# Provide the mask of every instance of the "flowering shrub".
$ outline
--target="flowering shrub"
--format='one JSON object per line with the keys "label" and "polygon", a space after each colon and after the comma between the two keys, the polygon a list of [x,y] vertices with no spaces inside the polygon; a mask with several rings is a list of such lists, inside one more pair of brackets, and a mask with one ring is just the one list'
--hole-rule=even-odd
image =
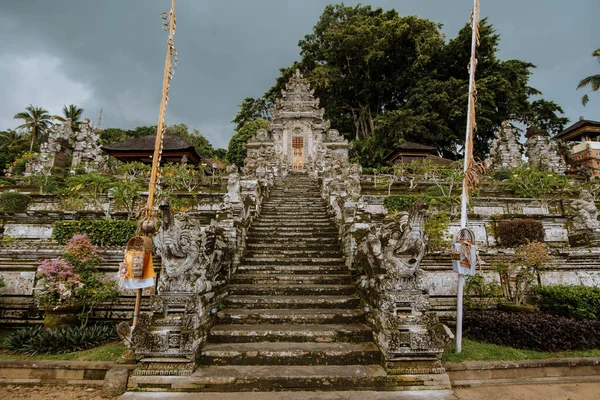
{"label": "flowering shrub", "polygon": [[64,256],[80,270],[88,270],[98,265],[103,260],[98,254],[97,246],[91,243],[86,234],[76,234],[68,241],[64,248]]}
{"label": "flowering shrub", "polygon": [[36,289],[36,298],[40,306],[82,305],[81,318],[85,323],[93,310],[99,303],[113,301],[118,297],[118,291],[114,282],[105,282],[99,279],[97,267],[102,260],[98,253],[97,247],[91,243],[86,234],[76,234],[65,245],[63,257],[53,260],[43,260],[38,269],[37,276],[39,280]]}
{"label": "flowering shrub", "polygon": [[45,259],[38,268],[36,276],[39,280],[35,292],[35,296],[37,301],[40,306],[56,306],[72,304],[78,300],[78,295],[83,283],[79,274],[75,272],[72,264],[65,260],[58,258],[53,260]]}

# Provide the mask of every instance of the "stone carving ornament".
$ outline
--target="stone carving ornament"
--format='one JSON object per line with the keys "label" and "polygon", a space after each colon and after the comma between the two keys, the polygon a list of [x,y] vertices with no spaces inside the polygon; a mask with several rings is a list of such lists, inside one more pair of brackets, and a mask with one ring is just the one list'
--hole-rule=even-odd
{"label": "stone carving ornament", "polygon": [[593,197],[590,192],[586,190],[582,190],[580,194],[580,198],[572,202],[571,205],[575,213],[573,220],[573,225],[576,231],[593,231],[595,232],[600,231],[600,223],[598,220],[598,211]]}
{"label": "stone carving ornament", "polygon": [[359,248],[359,253],[362,253],[364,261],[363,266],[365,274],[362,286],[368,286],[377,291],[383,291],[387,289],[420,289],[420,263],[425,253],[425,234],[423,230],[424,219],[427,208],[427,203],[423,201],[417,201],[410,213],[405,212],[395,217],[386,217],[381,228],[371,228]]}
{"label": "stone carving ornament", "polygon": [[201,227],[198,221],[192,218],[187,213],[179,213],[170,221],[164,221],[155,238],[156,253],[162,257],[164,269],[159,281],[159,290],[169,292],[188,292],[200,294],[211,291],[215,279],[222,268],[227,268],[230,262],[226,244],[219,235],[215,226]]}

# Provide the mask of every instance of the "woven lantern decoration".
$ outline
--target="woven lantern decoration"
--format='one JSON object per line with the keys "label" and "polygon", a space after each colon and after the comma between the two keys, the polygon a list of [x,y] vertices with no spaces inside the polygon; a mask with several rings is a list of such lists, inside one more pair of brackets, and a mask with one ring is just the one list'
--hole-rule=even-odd
{"label": "woven lantern decoration", "polygon": [[475,243],[476,243],[475,235],[473,231],[467,228],[462,228],[454,237],[451,252],[450,252],[453,263],[453,268],[455,272],[466,275],[475,275],[477,262],[477,251]]}
{"label": "woven lantern decoration", "polygon": [[123,287],[133,289],[148,287],[154,285],[154,280],[155,274],[152,261],[152,254],[153,246],[152,239],[147,236],[134,236],[128,242],[126,248],[124,261],[121,265],[119,273]]}

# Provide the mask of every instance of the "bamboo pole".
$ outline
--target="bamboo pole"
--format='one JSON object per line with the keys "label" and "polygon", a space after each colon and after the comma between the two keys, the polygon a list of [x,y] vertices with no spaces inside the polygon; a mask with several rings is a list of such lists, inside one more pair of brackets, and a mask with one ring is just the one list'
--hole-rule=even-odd
{"label": "bamboo pole", "polygon": [[[164,118],[168,97],[170,82],[172,75],[172,56],[174,52],[173,37],[174,39],[176,21],[175,16],[175,6],[176,0],[172,0],[172,6],[168,15],[169,23],[168,32],[169,30],[168,47],[165,63],[162,92],[162,97],[160,105],[155,144],[152,162],[152,166],[150,180],[148,190],[148,197],[146,206],[142,221],[152,219],[155,188],[158,183],[160,162],[162,151],[164,131]],[[141,305],[142,289],[137,289],[133,318],[133,327],[137,326]]]}
{"label": "bamboo pole", "polygon": [[[471,56],[469,66],[469,88],[468,107],[464,162],[463,173],[464,173],[461,198],[461,229],[467,228],[468,221],[467,208],[469,192],[467,178],[467,171],[472,163],[473,155],[473,135],[475,127],[475,74],[477,62],[476,55],[476,51],[478,39],[479,9],[479,0],[474,0],[474,4],[472,18],[472,29]],[[464,286],[465,282],[463,273],[458,272],[457,297],[457,317],[456,340],[456,353],[462,353],[462,330],[463,308]]]}

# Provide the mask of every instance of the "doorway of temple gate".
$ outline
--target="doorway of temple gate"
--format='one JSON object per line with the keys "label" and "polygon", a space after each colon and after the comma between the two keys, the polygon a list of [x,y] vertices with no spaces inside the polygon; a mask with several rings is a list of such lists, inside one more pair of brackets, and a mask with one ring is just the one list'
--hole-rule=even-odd
{"label": "doorway of temple gate", "polygon": [[292,163],[292,171],[299,171],[303,170],[303,148],[304,150],[303,141],[303,136],[292,136],[292,148],[293,152]]}

